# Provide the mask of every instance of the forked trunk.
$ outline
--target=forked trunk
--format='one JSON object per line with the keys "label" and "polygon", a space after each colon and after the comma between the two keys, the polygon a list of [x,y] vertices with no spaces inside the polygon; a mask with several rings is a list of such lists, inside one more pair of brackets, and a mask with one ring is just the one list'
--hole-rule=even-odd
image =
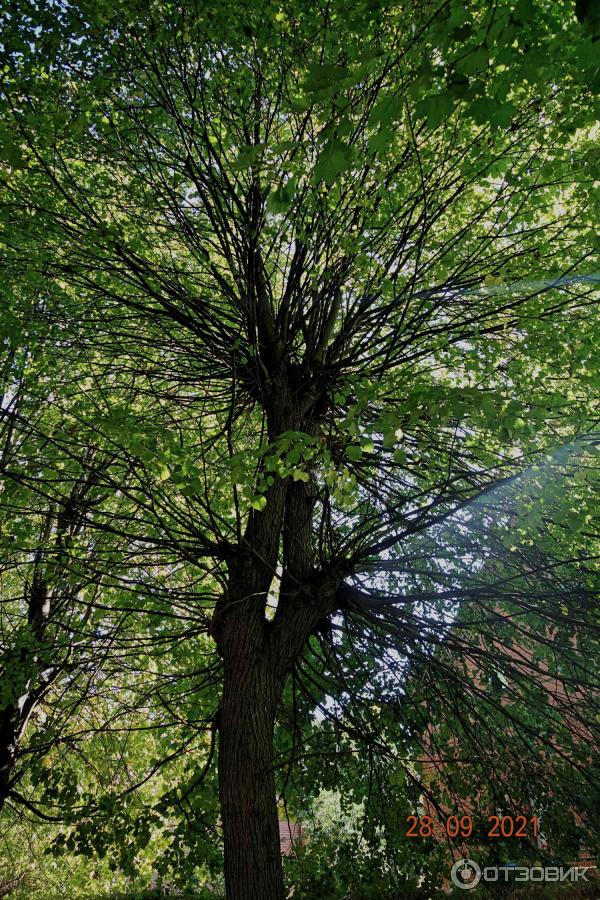
{"label": "forked trunk", "polygon": [[224,661],[224,680],[219,719],[219,786],[224,842],[224,865],[227,899],[232,900],[284,900],[285,894],[280,846],[273,766],[273,735],[276,709],[283,685],[270,668],[265,659],[255,659],[251,662],[240,658]]}

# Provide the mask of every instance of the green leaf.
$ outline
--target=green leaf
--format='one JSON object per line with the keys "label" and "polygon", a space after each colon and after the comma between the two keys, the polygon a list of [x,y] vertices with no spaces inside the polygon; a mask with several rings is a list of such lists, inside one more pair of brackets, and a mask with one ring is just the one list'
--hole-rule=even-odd
{"label": "green leaf", "polygon": [[516,113],[516,107],[511,103],[506,102],[504,103],[496,103],[489,117],[490,123],[504,127],[508,127],[510,124]]}
{"label": "green leaf", "polygon": [[26,168],[27,163],[26,162],[21,148],[16,144],[11,141],[7,141],[0,149],[0,159],[8,163],[13,169],[17,170]]}
{"label": "green leaf", "polygon": [[497,109],[497,104],[489,98],[482,97],[475,100],[470,104],[467,110],[467,114],[478,124],[482,125],[491,120]]}
{"label": "green leaf", "polygon": [[290,178],[283,186],[269,193],[267,204],[268,210],[275,214],[281,214],[286,212],[290,206],[294,196],[297,182],[296,178]]}
{"label": "green leaf", "polygon": [[247,170],[257,163],[264,149],[264,144],[258,144],[254,145],[246,145],[241,147],[238,155],[235,161],[230,164],[230,171],[237,172]]}
{"label": "green leaf", "polygon": [[332,92],[337,88],[339,82],[349,77],[350,71],[347,67],[330,64],[312,64],[309,69],[303,83],[303,88],[308,92],[312,92],[330,88]]}
{"label": "green leaf", "polygon": [[452,96],[448,93],[440,93],[442,94],[431,95],[420,100],[416,106],[416,114],[422,118],[426,118],[430,128],[434,129],[451,113],[454,105]]}
{"label": "green leaf", "polygon": [[318,158],[313,171],[312,181],[316,184],[323,181],[329,186],[335,181],[338,176],[350,168],[352,161],[352,153],[350,148],[337,139],[332,139],[325,145]]}
{"label": "green leaf", "polygon": [[384,96],[378,100],[370,114],[367,125],[371,126],[376,125],[386,126],[401,118],[403,112],[405,101],[403,97],[391,94]]}
{"label": "green leaf", "polygon": [[370,137],[368,143],[369,148],[372,152],[383,153],[390,145],[393,141],[394,137],[394,133],[390,129],[384,128]]}
{"label": "green leaf", "polygon": [[456,61],[455,66],[456,71],[467,76],[478,74],[488,68],[489,62],[489,58],[488,51],[483,48],[478,48],[470,53],[462,59]]}

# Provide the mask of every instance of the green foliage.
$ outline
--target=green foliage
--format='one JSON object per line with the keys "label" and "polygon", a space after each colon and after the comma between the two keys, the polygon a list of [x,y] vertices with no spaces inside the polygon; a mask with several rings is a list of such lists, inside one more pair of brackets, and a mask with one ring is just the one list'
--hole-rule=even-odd
{"label": "green foliage", "polygon": [[[407,845],[404,822],[429,792],[439,811],[457,806],[476,789],[482,810],[515,796],[541,808],[556,851],[574,853],[577,810],[590,843],[596,839],[598,638],[598,207],[598,20],[592,4],[573,0],[412,4],[279,2],[46,3],[21,0],[0,11],[0,639],[0,763],[6,860],[27,873],[20,892],[41,900],[146,890],[153,874],[187,891],[222,885],[216,735],[228,630],[240,624],[236,655],[258,634],[286,675],[273,748],[278,787],[298,820],[315,818],[304,850],[285,864],[297,897],[383,896],[438,886],[445,867],[437,846]],[[539,673],[561,684],[577,703],[550,702]],[[424,757],[432,750],[445,759],[444,777],[430,785]],[[457,741],[470,764],[456,760]]]}

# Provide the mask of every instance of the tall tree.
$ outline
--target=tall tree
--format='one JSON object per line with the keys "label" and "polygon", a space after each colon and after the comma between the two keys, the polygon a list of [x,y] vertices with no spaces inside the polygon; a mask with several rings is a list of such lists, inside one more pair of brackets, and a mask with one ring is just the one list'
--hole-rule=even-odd
{"label": "tall tree", "polygon": [[[220,660],[222,683],[217,712],[208,725],[218,732],[219,792],[228,897],[283,898],[272,737],[289,676],[306,692],[356,699],[341,723],[376,746],[386,743],[362,700],[384,682],[408,717],[412,697],[401,688],[412,663],[427,659],[443,692],[458,684],[506,717],[513,713],[460,667],[468,653],[485,669],[512,673],[519,697],[534,689],[540,667],[519,667],[505,647],[531,641],[544,671],[572,681],[595,709],[597,678],[571,650],[597,641],[596,584],[593,507],[597,375],[591,360],[598,338],[595,214],[599,203],[591,89],[599,85],[595,35],[568,3],[471,4],[297,3],[293,11],[271,4],[186,2],[139,5],[17,3],[4,13],[2,139],[3,278],[10,321],[22,321],[19,296],[38,295],[36,341],[78,379],[74,384],[55,377],[50,393],[61,420],[47,438],[64,454],[74,439],[94,458],[94,491],[114,491],[103,512],[79,504],[80,528],[111,535],[126,549],[77,561],[87,576],[105,573],[139,597],[140,647],[145,639],[143,597],[168,609],[170,575],[179,566],[188,580],[190,639],[208,634]],[[8,462],[5,479],[39,485],[39,475]],[[321,664],[310,659],[311,635],[328,649]],[[130,580],[145,552],[151,557],[148,577]],[[566,522],[581,543],[557,540]],[[8,352],[20,339],[11,330],[4,339]],[[349,666],[366,653],[363,676]],[[2,411],[10,429],[17,418],[9,406]],[[207,674],[188,673],[199,691]],[[530,475],[544,464],[534,491]],[[163,574],[168,587],[153,592]]]}

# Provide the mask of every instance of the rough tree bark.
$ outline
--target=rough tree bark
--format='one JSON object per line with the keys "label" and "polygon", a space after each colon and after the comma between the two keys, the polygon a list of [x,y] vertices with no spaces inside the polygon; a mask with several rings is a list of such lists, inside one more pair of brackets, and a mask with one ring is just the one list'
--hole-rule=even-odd
{"label": "rough tree bark", "polygon": [[226,662],[219,723],[219,784],[224,843],[227,897],[242,900],[282,900],[285,896],[280,846],[273,766],[273,737],[276,709],[283,684],[266,661],[247,657]]}
{"label": "rough tree bark", "polygon": [[253,641],[254,634],[242,617],[228,624],[227,648],[223,654],[224,678],[219,714],[219,788],[224,841],[226,893],[228,900],[283,900],[285,894],[279,835],[276,787],[273,769],[273,737],[277,711],[287,676],[312,629],[334,601],[330,587],[306,589],[289,612],[273,623],[263,622],[264,639],[259,648]]}

